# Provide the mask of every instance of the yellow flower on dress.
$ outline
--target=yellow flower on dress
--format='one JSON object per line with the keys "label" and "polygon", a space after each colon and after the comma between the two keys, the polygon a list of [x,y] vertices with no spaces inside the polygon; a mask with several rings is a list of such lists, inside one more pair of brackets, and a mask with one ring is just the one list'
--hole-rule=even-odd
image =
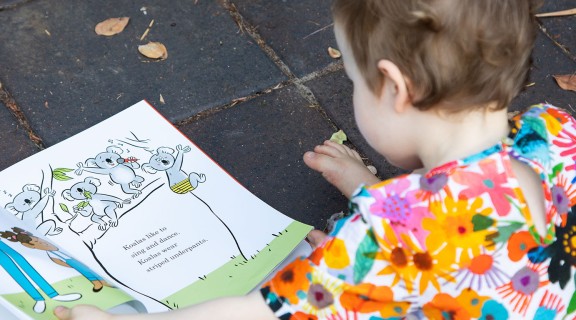
{"label": "yellow flower on dress", "polygon": [[[455,262],[461,267],[465,267],[469,265],[471,259],[480,254],[483,249],[494,249],[494,244],[486,238],[495,231],[494,222],[489,216],[493,208],[483,208],[483,200],[479,197],[471,201],[462,199],[455,200],[453,197],[446,197],[443,202],[431,202],[430,209],[435,218],[423,218],[423,227],[430,232],[426,240],[426,247],[431,252],[443,251],[441,252],[451,251],[450,256],[456,256]],[[478,225],[482,224],[482,228],[475,226]]]}
{"label": "yellow flower on dress", "polygon": [[556,115],[547,112],[541,114],[540,117],[545,121],[546,127],[554,136],[557,136],[562,129],[562,124],[559,120],[559,119],[554,116]]}
{"label": "yellow flower on dress", "polygon": [[422,295],[431,283],[439,292],[440,288],[440,279],[452,282],[456,279],[450,274],[455,271],[454,264],[454,253],[451,251],[430,252],[425,250],[414,241],[408,235],[402,235],[402,240],[407,246],[403,248],[398,240],[397,236],[387,222],[383,221],[384,233],[386,239],[376,236],[382,250],[384,253],[376,258],[387,262],[387,266],[378,273],[380,275],[386,275],[393,274],[395,277],[391,286],[396,285],[399,280],[403,280],[407,291],[410,293],[414,290],[414,286],[417,281],[419,275],[419,293]]}
{"label": "yellow flower on dress", "polygon": [[376,255],[375,260],[383,260],[385,267],[377,273],[380,275],[395,275],[391,285],[393,287],[401,280],[403,281],[407,291],[410,293],[414,290],[414,282],[416,279],[418,271],[412,262],[412,254],[407,248],[403,247],[393,230],[387,221],[382,220],[382,223],[384,231],[382,234],[385,236],[380,238],[379,233],[375,233],[374,235],[382,252]]}
{"label": "yellow flower on dress", "polygon": [[336,269],[344,269],[350,265],[350,258],[348,254],[345,242],[341,239],[337,238],[333,238],[324,245],[324,250],[323,254],[324,260],[326,264],[329,268]]}
{"label": "yellow flower on dress", "polygon": [[450,282],[454,282],[455,278],[451,274],[455,271],[455,267],[453,263],[454,259],[453,253],[449,251],[441,252],[434,252],[425,251],[414,253],[413,258],[413,262],[420,275],[420,281],[419,286],[420,290],[420,294],[424,294],[430,283],[435,287],[437,291],[440,291],[440,285],[439,280],[443,279]]}

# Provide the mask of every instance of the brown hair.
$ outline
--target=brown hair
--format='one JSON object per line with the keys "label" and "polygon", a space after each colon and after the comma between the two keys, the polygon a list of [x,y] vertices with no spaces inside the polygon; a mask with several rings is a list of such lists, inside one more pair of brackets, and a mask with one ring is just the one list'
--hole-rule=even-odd
{"label": "brown hair", "polygon": [[530,57],[536,34],[536,26],[534,14],[537,4],[535,0],[335,0],[333,7],[334,19],[341,26],[359,69],[372,91],[379,94],[383,79],[377,67],[378,60],[388,59],[397,65],[411,83],[412,104],[423,111],[441,102],[449,106],[449,110],[458,111],[473,105],[483,105],[497,101],[497,109],[506,108],[510,102],[520,91],[525,83],[530,65]]}
{"label": "brown hair", "polygon": [[32,242],[31,233],[17,227],[12,227],[13,232],[9,231],[4,231],[0,232],[0,236],[12,242],[28,243]]}

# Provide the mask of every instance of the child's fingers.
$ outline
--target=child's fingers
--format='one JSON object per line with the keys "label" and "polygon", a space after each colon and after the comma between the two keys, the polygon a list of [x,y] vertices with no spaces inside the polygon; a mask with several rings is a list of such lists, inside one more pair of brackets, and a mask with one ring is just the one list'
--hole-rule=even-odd
{"label": "child's fingers", "polygon": [[346,152],[346,149],[350,149],[349,148],[342,144],[340,144],[330,140],[326,140],[325,142],[324,140],[324,145],[327,146],[334,148],[342,152]]}
{"label": "child's fingers", "polygon": [[317,230],[311,230],[313,231],[309,232],[306,238],[308,242],[313,247],[311,248],[315,249],[322,244],[325,240],[327,236],[324,232]]}
{"label": "child's fingers", "polygon": [[56,317],[61,320],[70,320],[71,313],[69,308],[62,306],[57,306],[54,310],[53,312]]}
{"label": "child's fingers", "polygon": [[53,312],[56,317],[60,320],[108,320],[112,318],[111,315],[93,306],[85,305],[79,305],[72,308],[71,309],[63,306],[57,306]]}
{"label": "child's fingers", "polygon": [[338,156],[343,154],[347,154],[345,147],[336,143],[328,141],[321,145],[317,145],[314,149],[314,152],[321,154],[327,155],[331,157],[338,157]]}
{"label": "child's fingers", "polygon": [[359,154],[354,150],[350,148],[345,145],[334,142],[335,141],[325,140],[324,145],[335,149],[341,152],[342,153],[346,154],[359,160],[362,160]]}

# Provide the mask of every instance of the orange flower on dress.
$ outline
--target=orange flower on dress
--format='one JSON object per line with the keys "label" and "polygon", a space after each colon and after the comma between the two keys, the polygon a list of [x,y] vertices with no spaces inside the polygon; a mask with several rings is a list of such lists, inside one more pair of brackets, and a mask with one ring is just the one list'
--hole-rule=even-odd
{"label": "orange flower on dress", "polygon": [[571,117],[571,115],[565,111],[558,109],[552,108],[548,108],[547,107],[546,112],[550,115],[558,122],[562,124],[564,124],[570,121]]}
{"label": "orange flower on dress", "polygon": [[429,302],[424,305],[422,310],[424,314],[427,319],[448,320],[459,320],[470,319],[471,317],[467,310],[459,304],[459,303],[456,299],[449,295],[444,293],[439,293]]}
{"label": "orange flower on dress", "polygon": [[521,231],[515,233],[510,237],[507,245],[508,255],[510,259],[515,262],[519,261],[532,249],[538,246],[532,235],[527,231]]}
{"label": "orange flower on dress", "polygon": [[308,256],[308,260],[309,260],[316,265],[320,265],[320,263],[323,257],[323,247],[318,247]]}
{"label": "orange flower on dress", "polygon": [[464,289],[456,299],[460,305],[460,306],[464,308],[472,318],[479,318],[482,313],[482,309],[484,302],[490,299],[490,297],[484,296],[479,296],[477,292],[472,289]]}
{"label": "orange flower on dress", "polygon": [[393,293],[389,286],[378,286],[368,283],[362,283],[355,286],[348,286],[340,297],[340,302],[346,310],[362,313],[370,313],[379,311],[383,318],[400,317],[405,316],[410,304],[409,302],[394,302],[393,297]]}
{"label": "orange flower on dress", "polygon": [[298,292],[305,290],[309,287],[309,279],[307,275],[311,270],[308,259],[297,259],[288,265],[275,275],[276,276],[267,283],[275,294],[288,300],[292,304],[297,304],[299,301]]}
{"label": "orange flower on dress", "polygon": [[314,315],[307,314],[299,311],[295,313],[290,316],[290,320],[318,320],[318,317]]}

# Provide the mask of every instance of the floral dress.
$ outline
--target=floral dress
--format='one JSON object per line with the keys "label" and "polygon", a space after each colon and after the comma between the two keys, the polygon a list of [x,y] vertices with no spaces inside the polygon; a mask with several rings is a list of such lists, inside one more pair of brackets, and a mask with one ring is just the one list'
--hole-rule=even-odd
{"label": "floral dress", "polygon": [[[339,221],[325,242],[308,257],[298,259],[279,272],[259,290],[279,319],[367,319],[371,320],[415,318],[434,319],[545,319],[576,318],[575,272],[576,262],[576,143],[576,122],[568,113],[549,105],[535,105],[513,119],[511,135],[500,143],[476,155],[440,166],[423,175],[408,174],[368,187],[360,187],[350,202],[350,216]],[[540,176],[545,201],[547,234],[541,236],[535,229],[525,200],[511,165],[512,158],[527,164]]]}

